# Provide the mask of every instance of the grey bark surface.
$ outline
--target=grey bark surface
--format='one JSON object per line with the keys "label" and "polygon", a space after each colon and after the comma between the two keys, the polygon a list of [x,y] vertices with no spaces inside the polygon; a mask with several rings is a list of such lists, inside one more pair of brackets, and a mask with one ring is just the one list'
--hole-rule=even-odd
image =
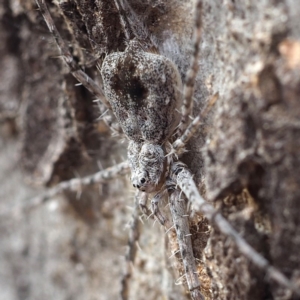
{"label": "grey bark surface", "polygon": [[[128,141],[111,137],[109,130],[98,118],[100,113],[92,95],[77,83],[59,57],[59,52],[34,2],[30,0],[5,0],[0,3],[0,237],[0,300],[27,299],[118,299],[125,262],[130,216],[132,212],[134,192],[127,177],[87,189],[79,193],[69,193],[56,197],[32,211],[20,214],[16,208],[24,205],[48,186],[52,186],[63,180],[87,175],[125,160]],[[200,190],[205,196],[252,246],[295,283],[300,285],[300,101],[300,2],[295,0],[275,1],[203,1],[201,45],[199,67],[194,97],[194,116],[210,98],[217,95],[217,100],[197,134],[191,141],[184,161],[194,174]],[[299,299],[267,277],[239,253],[233,242],[215,229],[199,214],[189,220],[202,293],[208,299]],[[178,246],[172,233],[167,236],[159,224],[143,218],[138,249],[130,283],[130,299],[188,299],[182,268],[182,263],[177,255],[169,258]],[[193,1],[154,1],[155,5],[144,14],[144,8],[151,4],[131,0],[135,13],[142,15],[160,52],[176,64],[183,79],[187,70],[191,52],[192,16]],[[47,0],[56,25],[80,63],[86,66],[85,71],[101,84],[101,78],[91,59],[91,53],[101,60],[102,54],[124,49],[124,32],[120,29],[115,9],[106,1],[96,1],[98,10],[112,9],[111,17],[107,21],[107,34],[90,46],[89,31],[81,35],[82,21],[70,5],[71,1],[64,1],[60,9]],[[64,22],[62,10],[69,23]],[[114,33],[119,39],[110,39]]]}

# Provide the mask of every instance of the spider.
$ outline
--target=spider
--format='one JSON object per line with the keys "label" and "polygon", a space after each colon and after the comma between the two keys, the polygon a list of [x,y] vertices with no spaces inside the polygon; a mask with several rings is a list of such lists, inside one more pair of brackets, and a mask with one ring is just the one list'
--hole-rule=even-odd
{"label": "spider", "polygon": [[[150,37],[142,22],[136,26],[132,25],[133,11],[127,1],[115,1],[115,5],[119,12],[127,41],[127,45],[124,51],[115,52],[107,55],[99,68],[102,76],[103,88],[99,86],[79,68],[56,28],[44,0],[36,0],[50,31],[53,35],[64,59],[71,72],[82,84],[99,98],[108,110],[112,110],[129,141],[128,154],[128,165],[126,162],[94,176],[90,176],[83,180],[73,180],[68,183],[62,183],[44,195],[42,201],[53,194],[80,184],[89,184],[113,177],[118,174],[126,173],[129,165],[131,172],[132,186],[138,190],[136,194],[143,212],[148,215],[147,200],[149,194],[154,196],[151,202],[152,213],[162,225],[169,229],[174,226],[176,231],[188,286],[192,299],[205,299],[200,290],[200,284],[196,268],[186,212],[185,200],[181,201],[181,190],[195,206],[197,210],[201,211],[222,230],[233,238],[243,253],[249,253],[249,249],[255,254],[252,259],[262,268],[268,270],[268,262],[259,260],[255,251],[241,239],[220,214],[216,213],[212,206],[204,202],[198,191],[190,173],[186,166],[178,160],[184,152],[186,144],[198,129],[206,109],[196,118],[192,121],[188,122],[192,109],[192,98],[197,71],[201,26],[201,1],[197,1],[195,19],[193,47],[194,51],[189,70],[183,85],[179,70],[171,60],[160,54],[154,42],[149,42]],[[159,205],[160,200],[167,192],[169,196],[172,217],[174,225],[160,212]],[[128,284],[124,278],[123,299],[126,299],[126,288]],[[207,109],[211,106],[213,102],[208,102]]]}
{"label": "spider", "polygon": [[[126,1],[116,2],[128,41],[125,51],[121,52],[115,52],[106,56],[100,69],[103,82],[103,90],[98,86],[82,71],[78,69],[74,60],[56,28],[44,1],[36,1],[51,32],[54,36],[61,53],[74,76],[87,88],[100,98],[105,106],[112,110],[126,136],[129,140],[128,155],[128,160],[131,172],[131,179],[133,187],[138,189],[138,195],[143,212],[148,214],[147,203],[148,194],[156,193],[152,201],[152,212],[162,225],[171,225],[161,213],[158,206],[159,200],[168,191],[170,196],[175,194],[179,197],[174,202],[179,201],[180,196],[177,192],[176,184],[172,181],[170,172],[174,163],[178,161],[178,157],[184,152],[184,147],[200,124],[199,118],[188,128],[187,120],[192,110],[192,99],[195,77],[197,73],[201,23],[200,18],[201,0],[197,4],[195,20],[194,47],[195,51],[183,90],[182,95],[182,83],[178,69],[171,60],[159,54],[154,44],[148,42],[147,32],[139,32],[134,28],[129,28],[131,19],[124,12],[131,8]],[[185,266],[188,286],[193,300],[204,299],[200,291],[200,285],[194,260],[188,223],[187,219],[178,229],[178,235],[182,237],[181,249]]]}

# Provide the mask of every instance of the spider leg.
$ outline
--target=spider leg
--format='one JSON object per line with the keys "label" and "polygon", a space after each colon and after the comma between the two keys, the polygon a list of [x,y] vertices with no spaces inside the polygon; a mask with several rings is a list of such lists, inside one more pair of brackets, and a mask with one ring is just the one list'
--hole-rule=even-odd
{"label": "spider leg", "polygon": [[76,62],[70,52],[66,44],[63,40],[54,23],[47,6],[45,0],[35,0],[40,10],[47,25],[49,30],[53,36],[65,62],[68,65],[73,76],[81,83],[92,93],[99,99],[100,99],[105,106],[109,109],[112,109],[104,94],[102,89],[88,75],[81,70],[79,68]]}
{"label": "spider leg", "polygon": [[[104,183],[120,176],[128,174],[130,170],[129,165],[127,161],[123,162],[114,166],[98,172],[92,175],[87,176],[82,178],[74,178],[70,180],[61,182],[52,188],[49,189],[32,199],[32,201],[26,203],[26,206],[20,208],[20,211],[31,211],[33,209],[39,206],[58,194],[59,194],[65,191],[79,191],[82,187],[91,185],[95,184]],[[0,216],[9,216],[12,214],[8,212],[0,212]],[[17,214],[19,211],[16,211]]]}
{"label": "spider leg", "polygon": [[160,223],[162,225],[166,228],[168,229],[168,228],[172,227],[172,225],[171,223],[161,212],[158,205],[159,201],[160,201],[164,194],[164,192],[160,192],[156,194],[151,201],[151,207],[153,215],[155,216]]}
{"label": "spider leg", "polygon": [[140,41],[146,41],[149,36],[149,34],[142,21],[138,15],[136,14],[127,0],[114,0],[117,7],[119,11],[123,25],[127,40],[131,40],[135,37]]}
{"label": "spider leg", "polygon": [[187,73],[183,90],[183,99],[182,110],[181,115],[182,113],[181,120],[177,132],[177,136],[181,136],[186,129],[188,125],[188,119],[192,111],[193,105],[193,97],[195,82],[197,74],[199,68],[199,64],[198,59],[199,61],[200,44],[202,23],[201,22],[202,0],[198,0],[195,11],[195,21],[193,39],[193,51],[189,69]]}
{"label": "spider leg", "polygon": [[176,190],[174,182],[170,186],[169,179],[167,184],[172,217],[174,225],[163,215],[159,209],[158,203],[163,196],[163,192],[160,192],[155,195],[151,201],[152,211],[155,216],[160,223],[162,225],[167,229],[166,233],[169,235],[169,239],[172,239],[173,232],[175,226],[179,249],[183,262],[185,272],[185,275],[191,295],[193,300],[204,300],[204,299],[200,292],[200,283],[198,278],[197,271],[194,258],[189,228],[188,220],[185,215],[186,209],[186,205],[185,201],[180,199],[180,192],[177,188]]}
{"label": "spider leg", "polygon": [[197,116],[190,124],[183,133],[172,145],[173,149],[172,149],[176,154],[178,156],[182,155],[185,151],[185,147],[187,143],[194,134],[195,134],[202,122],[202,118],[199,116]]}
{"label": "spider leg", "polygon": [[231,238],[240,252],[256,266],[265,272],[267,276],[279,284],[293,291],[296,295],[300,296],[300,288],[276,268],[271,265],[269,261],[256,251],[231,225],[210,203],[206,202],[202,196],[200,195],[192,176],[186,165],[181,162],[177,162],[172,165],[171,172],[171,177],[180,188],[192,204],[195,210],[200,212],[210,221],[213,226],[217,227],[220,232]]}
{"label": "spider leg", "polygon": [[136,244],[139,239],[140,234],[139,221],[139,202],[140,192],[136,190],[134,201],[134,207],[131,220],[130,227],[128,242],[127,250],[125,256],[125,270],[122,277],[121,284],[121,300],[125,300],[129,299],[129,286],[130,280],[132,276],[132,271],[137,251],[137,246]]}
{"label": "spider leg", "polygon": [[186,279],[191,296],[193,300],[204,300],[204,298],[200,291],[200,283],[195,262],[193,251],[188,219],[186,212],[187,210],[186,199],[182,198],[181,191],[177,188],[174,183],[168,185],[168,189],[170,205],[171,212],[173,221],[175,228],[180,251],[183,263],[185,274]]}
{"label": "spider leg", "polygon": [[176,139],[172,145],[172,151],[176,153],[178,157],[179,156],[183,154],[185,150],[184,149],[191,137],[195,134],[199,127],[202,123],[204,118],[208,113],[218,98],[218,94],[214,94],[211,98],[207,103],[205,107],[200,113],[189,125],[178,139]]}
{"label": "spider leg", "polygon": [[128,19],[126,16],[126,12],[124,2],[121,0],[114,0],[116,6],[119,12],[121,21],[124,29],[125,35],[127,39],[128,40],[129,40],[133,39],[133,35],[129,20]]}
{"label": "spider leg", "polygon": [[151,211],[148,209],[147,205],[148,197],[147,193],[141,192],[139,194],[139,205],[140,209],[146,216],[150,216],[151,215]]}
{"label": "spider leg", "polygon": [[123,131],[121,127],[118,122],[117,123],[115,117],[111,112],[110,114],[110,110],[101,102],[102,101],[97,99],[93,101],[96,102],[100,113],[100,115],[97,119],[97,120],[101,120],[101,118],[111,131],[113,136],[114,135],[115,135],[119,137],[124,135]]}
{"label": "spider leg", "polygon": [[[63,58],[65,62],[69,67],[72,74],[76,79],[92,93],[96,96],[101,115],[107,110],[111,111],[111,107],[104,94],[102,89],[96,82],[80,69],[70,52],[66,44],[63,40],[59,33],[51,16],[47,6],[44,0],[36,0],[37,5],[38,5],[49,30],[52,34],[60,51]],[[106,114],[103,118],[103,120],[108,127],[112,130],[112,132],[118,135],[122,134],[123,132],[119,124],[115,123],[111,114]]]}

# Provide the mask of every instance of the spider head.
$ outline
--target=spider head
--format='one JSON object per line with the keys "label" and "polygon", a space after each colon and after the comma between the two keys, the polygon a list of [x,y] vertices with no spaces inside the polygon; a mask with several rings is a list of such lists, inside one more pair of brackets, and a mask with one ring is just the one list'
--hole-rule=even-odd
{"label": "spider head", "polygon": [[158,191],[163,183],[163,176],[165,172],[165,157],[164,152],[161,146],[154,144],[146,143],[142,145],[142,146],[138,155],[138,163],[136,167],[132,171],[132,178],[131,178],[133,186],[143,192],[150,193]]}

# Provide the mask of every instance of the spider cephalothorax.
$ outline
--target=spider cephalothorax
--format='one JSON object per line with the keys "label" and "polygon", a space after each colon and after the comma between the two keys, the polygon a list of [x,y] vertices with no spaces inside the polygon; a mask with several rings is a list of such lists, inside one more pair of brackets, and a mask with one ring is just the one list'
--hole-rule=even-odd
{"label": "spider cephalothorax", "polygon": [[182,103],[182,85],[180,76],[176,67],[170,60],[163,56],[144,51],[138,41],[133,40],[124,52],[118,52],[108,55],[105,59],[102,66],[101,72],[103,80],[105,93],[118,120],[124,132],[130,140],[128,155],[132,173],[132,182],[133,186],[145,192],[149,193],[157,191],[161,188],[164,178],[164,172],[166,169],[166,160],[162,144],[171,137],[180,119],[180,114],[178,113]]}
{"label": "spider cephalothorax", "polygon": [[[147,143],[143,143],[142,145],[131,142],[128,149],[128,156],[132,174],[131,179],[133,186],[143,192],[150,193],[157,191],[161,188],[164,182],[165,177],[166,165],[166,161],[165,154],[162,147],[159,145]],[[137,151],[132,151],[137,147]]]}

